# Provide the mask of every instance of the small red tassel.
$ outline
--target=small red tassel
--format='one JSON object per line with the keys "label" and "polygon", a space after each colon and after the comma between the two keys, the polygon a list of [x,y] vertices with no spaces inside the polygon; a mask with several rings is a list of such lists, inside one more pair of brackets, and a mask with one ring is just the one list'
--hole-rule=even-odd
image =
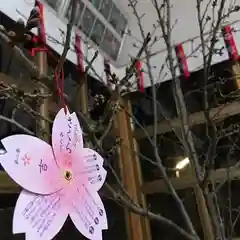
{"label": "small red tassel", "polygon": [[225,43],[228,53],[230,59],[234,61],[237,61],[239,58],[238,51],[236,45],[235,40],[233,36],[232,29],[230,26],[226,26],[222,28],[222,31]]}
{"label": "small red tassel", "polygon": [[180,69],[181,74],[183,75],[185,79],[188,79],[190,77],[190,73],[188,68],[187,59],[184,52],[183,46],[182,44],[178,44],[177,46],[176,44],[175,51],[177,56],[178,62]]}
{"label": "small red tassel", "polygon": [[36,0],[35,5],[35,6],[39,7],[40,13],[40,23],[38,37],[41,39],[38,39],[42,42],[41,43],[45,45],[46,43],[46,34],[44,20],[44,5],[38,0]]}
{"label": "small red tassel", "polygon": [[84,56],[82,51],[81,44],[81,38],[79,34],[77,33],[76,32],[75,39],[75,49],[77,57],[77,69],[82,73],[84,72],[84,68],[83,57]]}
{"label": "small red tassel", "polygon": [[35,5],[36,6],[39,8],[40,12],[40,25],[38,29],[38,36],[34,36],[32,39],[32,42],[35,44],[39,44],[40,42],[43,46],[44,47],[40,47],[32,48],[30,52],[30,53],[33,58],[35,56],[37,52],[47,51],[49,50],[45,47],[46,45],[46,35],[44,21],[44,7],[42,3],[40,1],[36,0]]}
{"label": "small red tassel", "polygon": [[142,65],[142,62],[141,61],[137,61],[136,64],[135,68],[136,67],[138,82],[138,87],[139,91],[143,93],[144,91],[144,73]]}

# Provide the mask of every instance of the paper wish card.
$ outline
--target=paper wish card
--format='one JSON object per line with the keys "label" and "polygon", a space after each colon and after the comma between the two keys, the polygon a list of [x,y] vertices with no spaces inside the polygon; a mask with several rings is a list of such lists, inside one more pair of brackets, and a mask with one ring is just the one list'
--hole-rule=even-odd
{"label": "paper wish card", "polygon": [[106,213],[98,191],[102,186],[106,178],[107,173],[103,166],[103,159],[95,150],[88,148],[84,148],[82,132],[78,119],[75,113],[65,113],[62,108],[57,114],[53,123],[52,136],[52,146],[36,137],[22,134],[13,135],[2,139],[2,143],[5,149],[5,153],[0,155],[0,162],[4,169],[14,181],[23,187],[16,204],[13,219],[13,233],[25,233],[27,240],[51,240],[62,228],[68,216],[70,217],[78,230],[86,237],[93,240],[102,240],[102,230],[108,228]]}

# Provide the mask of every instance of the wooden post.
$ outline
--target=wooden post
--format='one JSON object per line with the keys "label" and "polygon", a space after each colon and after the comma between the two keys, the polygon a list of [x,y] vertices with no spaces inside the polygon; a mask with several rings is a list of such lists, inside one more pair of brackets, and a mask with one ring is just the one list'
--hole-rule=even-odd
{"label": "wooden post", "polygon": [[[39,9],[39,17],[38,36],[39,46],[37,47],[41,47],[36,51],[36,59],[37,65],[39,68],[39,74],[47,76],[48,74],[47,51],[46,53],[45,49],[46,41],[46,36],[44,20],[44,7],[42,3],[38,0],[36,0],[35,4]],[[44,119],[40,119],[40,126],[38,134],[39,137],[47,142],[49,141],[49,125]],[[40,103],[40,107],[39,109],[41,116],[45,117],[46,118],[47,117],[49,112],[48,105],[48,99],[46,98]],[[47,93],[49,89],[45,89],[43,86],[40,90],[41,93]]]}
{"label": "wooden post", "polygon": [[[184,168],[182,172],[185,176],[191,177],[195,179],[195,183],[193,186],[193,191],[195,195],[196,204],[198,212],[204,237],[204,240],[214,240],[214,233],[213,224],[210,216],[209,213],[205,198],[202,190],[198,184],[197,185],[198,182],[196,177],[195,172],[191,167],[191,165],[187,166],[184,172]],[[183,177],[180,171],[180,177],[177,178],[177,181],[181,181],[182,180],[181,177]]]}
{"label": "wooden post", "polygon": [[[178,173],[180,177],[175,178],[177,183],[178,182],[182,181],[182,179],[186,178],[190,179],[194,179],[194,184],[191,184],[191,186],[195,195],[196,204],[201,225],[204,237],[204,240],[214,240],[214,231],[213,226],[206,202],[203,192],[199,185],[197,184],[198,182],[195,173],[191,167],[191,165],[188,165]],[[171,180],[172,179],[169,179],[173,185],[175,189],[175,190],[179,190],[179,188],[175,186]],[[184,189],[188,188],[188,186],[181,188]],[[164,182],[162,183],[166,186]]]}
{"label": "wooden post", "polygon": [[81,77],[79,83],[78,100],[78,107],[82,114],[86,116],[88,116],[88,91],[87,76],[86,76],[83,74],[81,74]]}
{"label": "wooden post", "polygon": [[240,89],[240,65],[238,61],[234,61],[232,64],[232,72],[235,78],[235,81],[236,89]]}
{"label": "wooden post", "polygon": [[[121,109],[117,111],[116,115],[115,128],[118,129],[120,139],[119,160],[120,169],[123,181],[129,195],[136,203],[144,207],[146,207],[145,197],[141,190],[142,180],[140,163],[138,157],[136,153],[136,143],[133,136],[133,130],[131,124],[131,120],[129,114],[131,115],[131,106],[130,101],[126,99],[120,98]],[[129,212],[129,210],[125,209],[126,223],[128,235],[128,240],[147,240],[151,239],[150,229],[149,224],[149,220],[141,216]]]}
{"label": "wooden post", "polygon": [[214,240],[214,233],[213,226],[208,210],[204,196],[202,191],[199,186],[195,186],[194,189],[195,196],[196,200],[197,207],[201,223],[204,237],[205,240]]}
{"label": "wooden post", "polygon": [[79,74],[79,78],[78,85],[79,83],[77,94],[77,98],[76,105],[77,103],[77,108],[83,115],[88,116],[88,84],[87,86],[88,79],[87,72],[85,72],[85,70],[83,62],[83,55],[81,41],[82,43],[80,35],[77,33],[76,32],[75,39],[75,49],[77,57],[77,71]]}
{"label": "wooden post", "polygon": [[[36,53],[36,61],[39,68],[39,71],[40,75],[47,75],[48,73],[47,57],[47,53],[45,51],[41,51],[41,52]],[[38,135],[39,137],[47,142],[49,141],[49,123],[43,119],[40,119],[40,128],[38,128]],[[49,114],[48,103],[48,99],[46,98],[42,100],[42,101],[40,104],[39,111],[41,115],[41,116],[46,118]],[[42,87],[40,90],[41,93],[46,93],[47,91],[48,90]]]}

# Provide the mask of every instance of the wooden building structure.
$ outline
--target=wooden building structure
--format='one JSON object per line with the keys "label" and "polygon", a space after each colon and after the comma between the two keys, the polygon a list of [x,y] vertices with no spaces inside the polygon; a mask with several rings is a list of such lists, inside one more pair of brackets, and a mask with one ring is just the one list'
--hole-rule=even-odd
{"label": "wooden building structure", "polygon": [[[159,205],[169,206],[169,199],[167,187],[159,174],[142,158],[143,153],[151,159],[151,147],[146,139],[146,131],[149,137],[153,136],[152,115],[150,100],[151,96],[151,89],[146,89],[145,93],[132,93],[119,99],[121,106],[117,111],[114,121],[114,126],[108,137],[112,139],[120,139],[118,155],[115,159],[121,177],[130,197],[140,205],[147,208],[150,204],[152,210],[164,212],[167,216],[168,212]],[[105,234],[104,239],[148,240],[155,239],[170,239],[164,236],[167,230],[159,227],[145,218],[129,212],[127,209],[122,210],[109,200],[105,200],[107,211],[109,211],[109,229]],[[235,124],[239,121],[240,103],[237,94],[240,73],[236,67],[238,63],[227,61],[213,67],[213,71],[230,80],[220,87],[221,91],[236,93],[232,99],[219,97],[217,101],[210,99],[213,105],[210,111],[210,116],[220,127],[225,129],[230,125]],[[102,113],[100,107],[87,111],[91,106],[91,98],[88,91],[95,95],[101,91],[105,94],[104,87],[89,76],[84,77],[74,72],[72,64],[66,62],[64,66],[66,74],[66,92],[79,91],[76,105],[78,110],[94,122],[94,118]],[[30,75],[18,61],[11,54],[15,51],[2,38],[1,49],[0,83],[4,86],[11,86],[15,84],[24,90],[32,90],[35,86],[31,81]],[[157,133],[161,141],[161,146],[164,150],[163,157],[167,167],[172,168],[178,156],[181,156],[181,144],[177,143],[177,139],[173,130],[177,131],[180,125],[173,104],[172,111],[168,116],[169,120],[164,120],[160,113],[157,129]],[[204,139],[200,133],[206,120],[197,94],[187,94],[195,91],[203,73],[199,72],[194,74],[188,82],[182,81],[182,87],[184,92],[189,113],[189,122],[194,132],[201,140],[199,144],[204,144]],[[0,171],[0,206],[2,210],[0,214],[0,223],[5,220],[4,227],[11,222],[12,207],[15,205],[16,195],[21,190],[8,176],[5,172]],[[227,164],[223,159],[210,176],[212,182],[224,183],[230,176],[231,180],[238,180],[240,176],[240,170],[236,167],[227,168]],[[177,177],[173,175],[171,179],[174,188],[180,192],[187,189],[186,196],[191,196],[195,187],[196,180],[192,173]],[[4,117],[11,117],[12,103],[1,100],[1,112],[0,118],[2,125],[1,138],[10,134],[20,132],[17,127],[12,128]],[[52,59],[47,58],[46,53],[42,52],[37,55],[35,61],[37,71],[46,74],[55,66]],[[56,111],[59,106],[53,102],[42,101],[36,105],[39,112],[45,118],[50,118]],[[164,95],[163,105],[170,107],[172,103],[171,82],[165,82],[158,90],[159,100]],[[34,119],[24,119],[24,114],[15,117],[29,129],[37,134],[40,126],[47,132],[49,127],[41,120],[36,128]],[[56,239],[65,239],[69,234],[72,239],[80,239],[80,235],[74,230],[70,222],[67,225]],[[204,228],[197,219],[195,204],[191,204],[189,208],[195,217],[197,228],[204,239],[211,240],[202,233]],[[14,28],[14,23],[2,15],[0,23],[9,29]],[[197,208],[200,218],[205,218],[205,214],[202,210],[200,197],[196,196]],[[132,123],[131,114],[144,126],[144,131]],[[15,239],[10,234],[10,230],[1,230],[7,232],[1,239]],[[108,195],[103,188],[102,192],[103,196]],[[175,240],[177,236],[173,234],[170,238]],[[214,92],[215,87],[209,89]],[[237,150],[236,157],[240,155]],[[170,152],[175,152],[171,157]],[[176,221],[181,221],[177,217]],[[237,134],[233,131],[232,135]],[[18,47],[23,49],[22,45]],[[29,55],[29,59],[33,60]]]}

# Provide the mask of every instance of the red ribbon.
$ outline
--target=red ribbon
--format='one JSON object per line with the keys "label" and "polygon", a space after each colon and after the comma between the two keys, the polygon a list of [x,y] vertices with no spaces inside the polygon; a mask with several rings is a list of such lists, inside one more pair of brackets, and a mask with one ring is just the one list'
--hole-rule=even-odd
{"label": "red ribbon", "polygon": [[39,8],[40,12],[40,25],[38,29],[39,29],[38,35],[39,39],[40,40],[42,44],[46,45],[46,34],[44,20],[44,7],[42,3],[38,0],[36,0],[35,5],[36,6]]}
{"label": "red ribbon", "polygon": [[178,62],[180,69],[181,74],[183,75],[185,79],[188,79],[190,77],[190,73],[188,68],[187,59],[184,52],[183,45],[181,44],[177,44],[175,47],[175,51],[177,56]]}
{"label": "red ribbon", "polygon": [[77,33],[76,32],[75,39],[75,49],[77,57],[77,69],[82,73],[84,72],[84,68],[83,57],[84,56],[82,51],[81,44],[81,38],[79,34]]}
{"label": "red ribbon", "polygon": [[141,61],[137,61],[135,66],[137,74],[138,82],[138,87],[139,91],[143,93],[144,91],[144,72],[143,70],[142,63]]}
{"label": "red ribbon", "polygon": [[39,8],[39,23],[38,34],[37,38],[35,35],[32,39],[32,41],[34,44],[39,43],[37,44],[41,43],[43,46],[44,47],[40,47],[32,48],[31,51],[31,56],[35,56],[37,52],[45,51],[49,51],[48,50],[46,47],[46,34],[44,20],[44,7],[42,3],[38,0],[35,1],[35,6]]}
{"label": "red ribbon", "polygon": [[226,26],[222,28],[222,31],[225,43],[228,53],[230,59],[234,61],[237,61],[239,58],[238,52],[234,37],[233,38],[232,28],[230,26]]}
{"label": "red ribbon", "polygon": [[[34,56],[35,56],[36,53],[42,51],[46,51],[48,55],[49,55],[54,58],[55,58],[53,54],[49,50],[47,47],[46,42],[46,34],[44,22],[44,5],[38,0],[36,0],[35,5],[36,6],[39,8],[40,12],[40,17],[39,15],[40,21],[40,22],[38,30],[38,36],[33,36],[32,41],[35,44],[41,44],[41,47],[32,48],[31,51],[31,55]],[[64,72],[62,68],[59,74],[59,72],[55,72],[56,88],[61,101],[64,108],[65,114],[67,114],[67,107],[64,96]],[[61,77],[61,87],[59,81],[59,80]]]}

